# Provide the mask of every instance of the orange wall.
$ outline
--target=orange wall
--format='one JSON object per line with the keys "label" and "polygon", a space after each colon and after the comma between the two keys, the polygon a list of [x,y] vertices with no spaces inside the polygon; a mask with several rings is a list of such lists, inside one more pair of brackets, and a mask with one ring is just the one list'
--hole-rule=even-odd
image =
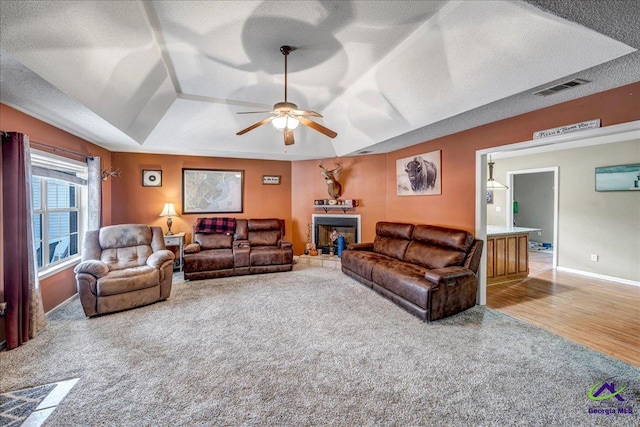
{"label": "orange wall", "polygon": [[[608,91],[485,125],[382,155],[343,158],[344,170],[339,176],[339,181],[346,189],[342,198],[360,199],[363,205],[350,213],[362,214],[363,228],[362,241],[373,240],[375,222],[382,220],[451,226],[475,232],[475,152],[481,149],[531,140],[534,131],[557,127],[563,125],[599,118],[603,127],[632,121],[640,120],[640,82]],[[441,149],[442,194],[427,196],[396,196],[395,160]],[[298,255],[304,248],[305,224],[310,221],[312,213],[324,213],[312,206],[314,198],[329,198],[325,185],[316,162],[295,162],[292,166],[292,176],[295,184],[292,189],[292,216],[296,224],[294,249]]]}
{"label": "orange wall", "polygon": [[[112,218],[114,223],[139,223],[160,226],[167,232],[166,219],[158,216],[166,202],[173,202],[180,217],[172,218],[172,232],[187,232],[186,243],[191,241],[191,230],[197,217],[225,216],[239,218],[280,218],[285,220],[285,234],[289,240],[292,232],[291,211],[291,163],[287,161],[277,161],[185,156],[148,154],[112,153],[112,163],[114,168],[120,168],[121,178],[111,178]],[[244,170],[244,213],[212,214],[196,214],[182,215],[182,168],[223,169]],[[162,187],[142,187],[142,169],[162,170]],[[262,175],[281,175],[281,185],[262,185]]]}
{"label": "orange wall", "polygon": [[[350,213],[362,214],[362,241],[371,241],[374,235],[375,222],[385,220],[446,225],[475,231],[475,152],[480,149],[530,140],[534,131],[599,118],[603,127],[640,119],[640,82],[497,122],[386,154],[342,158],[344,169],[339,176],[343,189],[342,199],[358,199],[363,204]],[[29,135],[31,140],[83,153],[101,156],[104,168],[120,168],[121,178],[110,178],[103,183],[103,225],[136,222],[162,226],[166,231],[166,220],[157,216],[165,202],[174,202],[180,215],[181,209],[181,168],[245,169],[244,213],[224,215],[242,218],[278,217],[286,220],[286,235],[294,244],[294,253],[301,254],[304,249],[306,224],[311,221],[311,213],[325,213],[313,207],[313,200],[328,198],[327,188],[316,161],[291,162],[121,153],[112,153],[97,146],[0,103],[0,129],[7,131],[18,131]],[[395,187],[395,164],[397,159],[442,149],[442,195],[397,197]],[[74,294],[76,284],[70,269],[42,281],[44,305],[48,311]],[[163,187],[141,187],[141,169],[161,169],[163,173]],[[172,230],[189,232],[196,217],[213,215],[182,215],[173,220]],[[262,175],[282,175],[282,185],[261,185]],[[333,159],[325,159],[325,165],[330,166]],[[4,247],[0,244],[0,261]],[[55,152],[64,157],[64,152]]]}
{"label": "orange wall", "polygon": [[[362,222],[362,241],[371,241],[375,235],[375,223],[386,218],[385,172],[386,168],[386,159],[384,155],[373,155],[369,156],[350,157],[341,159],[343,169],[337,177],[342,186],[342,194],[341,199],[357,199],[362,205],[345,213],[349,214],[360,214]],[[294,224],[293,247],[295,254],[302,254],[305,247],[305,235],[313,213],[324,214],[324,210],[314,207],[313,203],[315,199],[330,199],[327,185],[320,172],[319,161],[300,161],[292,163],[292,177],[295,184],[292,188],[292,216]],[[324,160],[324,167],[333,169],[334,159]]]}
{"label": "orange wall", "polygon": [[[394,220],[445,225],[462,228],[475,234],[475,152],[481,149],[531,140],[535,131],[547,129],[598,118],[604,127],[640,119],[640,82],[623,87],[492,123],[387,154],[388,169],[386,174],[387,190],[387,220]],[[398,197],[395,191],[395,163],[397,159],[431,151],[442,150],[442,196],[426,196]]]}
{"label": "orange wall", "polygon": [[[57,155],[78,160],[80,158],[58,150],[56,151],[34,144],[37,142],[88,155],[101,156],[103,167],[109,168],[111,160],[111,152],[88,142],[3,104],[0,104],[0,129],[7,132],[12,131],[20,132],[28,135],[34,149],[47,152],[52,152]],[[73,268],[69,268],[63,272],[41,280],[41,285],[43,297],[43,304],[46,311],[50,310],[75,294],[76,290],[75,279],[72,272]],[[104,224],[109,224],[111,220],[111,211],[110,184],[106,181],[103,185],[103,212],[102,219]],[[5,249],[3,240],[0,246],[0,273],[2,270],[2,254]],[[0,301],[3,301],[3,284],[0,283]],[[0,341],[4,338],[4,328],[1,324]],[[0,208],[0,230],[2,226],[2,212]]]}

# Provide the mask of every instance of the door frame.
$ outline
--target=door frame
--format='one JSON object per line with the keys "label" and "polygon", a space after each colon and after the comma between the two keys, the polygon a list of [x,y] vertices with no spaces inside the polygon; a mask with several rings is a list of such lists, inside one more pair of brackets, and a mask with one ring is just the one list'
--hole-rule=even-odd
{"label": "door frame", "polygon": [[[476,230],[476,238],[486,241],[487,202],[486,204],[487,159],[490,153],[494,159],[503,153],[506,157],[521,156],[581,147],[592,146],[619,142],[627,140],[640,138],[640,120],[593,129],[558,135],[505,145],[476,150],[476,160],[475,164],[476,180],[475,226]],[[482,251],[479,272],[479,282],[477,298],[477,304],[486,305],[486,248]]]}
{"label": "door frame", "polygon": [[[553,251],[552,260],[553,258],[552,266],[553,270],[557,268],[558,252],[558,207],[559,195],[558,166],[548,167],[509,171],[506,172],[507,180],[509,188],[506,191],[506,206],[513,206],[513,195],[514,177],[515,175],[539,173],[549,172],[553,172],[553,178],[554,182],[553,187],[553,236],[552,241]],[[506,216],[506,225],[508,226],[513,223],[513,209],[507,209]]]}

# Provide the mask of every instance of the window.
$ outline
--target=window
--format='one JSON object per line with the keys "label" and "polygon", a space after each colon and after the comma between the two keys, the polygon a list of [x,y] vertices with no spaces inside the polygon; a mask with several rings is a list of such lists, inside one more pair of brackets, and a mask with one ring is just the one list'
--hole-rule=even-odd
{"label": "window", "polygon": [[57,271],[57,267],[66,267],[70,261],[79,259],[81,252],[82,230],[87,217],[86,188],[87,165],[85,164],[61,157],[34,151],[32,155],[32,188],[33,210],[33,227],[36,250],[36,259],[40,275]]}

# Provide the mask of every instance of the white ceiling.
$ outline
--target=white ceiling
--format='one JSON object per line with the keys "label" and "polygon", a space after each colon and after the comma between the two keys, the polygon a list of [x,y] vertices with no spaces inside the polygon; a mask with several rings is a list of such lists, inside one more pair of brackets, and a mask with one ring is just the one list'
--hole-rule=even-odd
{"label": "white ceiling", "polygon": [[[640,80],[640,1],[580,1],[531,0],[521,1],[17,1],[0,3],[0,101],[112,151],[294,160],[350,155],[364,152],[383,153],[487,123]],[[296,144],[285,148],[281,134],[268,124],[238,137],[235,133],[269,114],[237,115],[241,111],[267,110],[284,99],[284,58],[278,49],[283,44],[297,48],[289,55],[288,100],[302,108],[321,112],[325,118],[316,120],[339,133],[334,140],[301,125],[295,132]],[[588,79],[591,83],[544,98],[530,94],[534,91],[573,77]]]}

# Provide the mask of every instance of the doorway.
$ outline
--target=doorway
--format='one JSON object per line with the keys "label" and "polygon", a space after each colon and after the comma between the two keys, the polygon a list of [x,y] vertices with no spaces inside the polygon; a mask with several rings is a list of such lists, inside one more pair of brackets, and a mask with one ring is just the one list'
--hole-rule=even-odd
{"label": "doorway", "polygon": [[[634,121],[595,129],[576,132],[516,143],[503,146],[486,148],[476,151],[476,205],[475,210],[476,238],[486,241],[487,233],[487,191],[486,184],[488,176],[487,165],[488,156],[492,155],[494,159],[501,155],[508,157],[514,157],[525,156],[529,154],[544,153],[572,148],[600,145],[637,139],[640,128],[640,121]],[[486,305],[486,295],[487,287],[486,268],[481,267],[479,273],[479,283],[477,301],[479,305]],[[487,260],[486,251],[482,251],[480,266],[486,266]],[[558,250],[558,241],[553,243],[555,249],[554,253],[557,264]],[[569,270],[558,265],[558,269],[563,268]]]}
{"label": "doorway", "polygon": [[514,208],[507,211],[506,217],[507,225],[540,229],[540,231],[529,233],[529,255],[533,256],[534,260],[539,263],[549,262],[549,267],[555,269],[558,264],[558,197],[559,192],[558,185],[558,167],[541,168],[511,171],[507,171],[508,188],[506,191],[507,205]]}

